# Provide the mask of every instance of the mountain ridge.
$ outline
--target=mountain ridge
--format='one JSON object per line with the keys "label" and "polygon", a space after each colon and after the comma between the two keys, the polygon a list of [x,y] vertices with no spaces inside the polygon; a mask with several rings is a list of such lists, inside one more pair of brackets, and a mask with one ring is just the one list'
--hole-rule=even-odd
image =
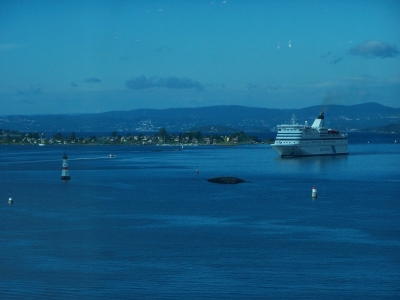
{"label": "mountain ridge", "polygon": [[264,131],[273,130],[278,124],[290,123],[294,114],[299,124],[304,124],[305,121],[311,122],[324,110],[326,126],[342,130],[359,129],[400,123],[400,108],[393,108],[373,102],[354,105],[316,105],[299,109],[284,109],[251,107],[236,105],[227,105],[209,106],[193,108],[139,109],[124,111],[112,111],[100,113],[80,114],[34,115],[14,115],[0,118],[0,128],[17,130],[27,132],[94,132],[121,131],[125,132],[144,131],[157,131],[161,126],[172,132],[188,131],[192,128],[207,126],[222,126],[247,131]]}

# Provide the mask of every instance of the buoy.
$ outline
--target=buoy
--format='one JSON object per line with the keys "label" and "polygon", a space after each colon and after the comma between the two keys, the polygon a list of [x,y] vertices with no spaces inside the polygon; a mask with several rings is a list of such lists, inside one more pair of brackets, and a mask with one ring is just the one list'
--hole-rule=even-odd
{"label": "buoy", "polygon": [[10,196],[8,200],[8,204],[11,205],[13,204],[13,200],[11,196],[11,190],[10,192]]}
{"label": "buoy", "polygon": [[61,180],[70,180],[70,178],[68,170],[68,160],[67,162],[68,156],[67,158],[66,151],[63,157],[63,164],[62,171]]}
{"label": "buoy", "polygon": [[312,198],[317,198],[317,190],[315,186],[313,186],[312,189]]}

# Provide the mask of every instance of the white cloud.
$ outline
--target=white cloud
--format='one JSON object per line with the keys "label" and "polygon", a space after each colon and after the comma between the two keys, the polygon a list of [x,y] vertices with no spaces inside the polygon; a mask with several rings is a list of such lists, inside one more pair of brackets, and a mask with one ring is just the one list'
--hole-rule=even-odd
{"label": "white cloud", "polygon": [[367,58],[379,57],[384,58],[393,57],[398,56],[399,52],[396,45],[391,45],[387,43],[376,40],[370,40],[359,44],[354,47],[350,49],[350,54],[358,56],[363,56]]}

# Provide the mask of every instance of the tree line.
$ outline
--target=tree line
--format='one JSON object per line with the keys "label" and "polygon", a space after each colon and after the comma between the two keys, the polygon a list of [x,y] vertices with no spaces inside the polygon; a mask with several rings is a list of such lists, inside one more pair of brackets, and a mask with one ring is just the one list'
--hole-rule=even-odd
{"label": "tree line", "polygon": [[217,133],[206,135],[199,131],[193,131],[181,133],[169,133],[162,127],[156,133],[146,134],[140,133],[133,135],[129,133],[122,134],[116,131],[111,132],[110,135],[102,136],[93,135],[85,137],[82,136],[78,137],[75,132],[68,134],[56,133],[52,136],[47,136],[43,133],[32,132],[26,133],[8,130],[0,130],[0,143],[7,144],[13,143],[16,144],[29,144],[42,142],[48,144],[66,143],[83,144],[183,144],[187,143],[210,144],[256,143],[260,142],[257,136],[248,135],[242,131],[226,135]]}

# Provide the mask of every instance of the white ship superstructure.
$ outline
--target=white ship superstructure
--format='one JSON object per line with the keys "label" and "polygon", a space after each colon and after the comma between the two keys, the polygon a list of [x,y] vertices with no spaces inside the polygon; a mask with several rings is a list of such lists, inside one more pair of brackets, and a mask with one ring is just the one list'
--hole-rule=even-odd
{"label": "white ship superstructure", "polygon": [[304,125],[297,124],[294,115],[292,119],[292,124],[277,125],[278,131],[275,141],[271,146],[281,157],[290,156],[301,156],[324,155],[333,155],[348,154],[348,138],[347,134],[342,134],[337,130],[328,129],[324,125],[324,113],[321,113],[315,120],[311,127],[307,125],[307,120]]}

